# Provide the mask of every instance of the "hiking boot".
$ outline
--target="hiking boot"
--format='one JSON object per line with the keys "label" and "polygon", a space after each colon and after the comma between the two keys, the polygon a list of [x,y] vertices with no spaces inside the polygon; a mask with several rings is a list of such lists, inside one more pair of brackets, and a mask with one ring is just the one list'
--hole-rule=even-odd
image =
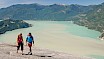
{"label": "hiking boot", "polygon": [[31,52],[28,52],[29,55]]}
{"label": "hiking boot", "polygon": [[28,55],[32,55],[32,52],[28,52]]}
{"label": "hiking boot", "polygon": [[32,53],[29,54],[32,55]]}

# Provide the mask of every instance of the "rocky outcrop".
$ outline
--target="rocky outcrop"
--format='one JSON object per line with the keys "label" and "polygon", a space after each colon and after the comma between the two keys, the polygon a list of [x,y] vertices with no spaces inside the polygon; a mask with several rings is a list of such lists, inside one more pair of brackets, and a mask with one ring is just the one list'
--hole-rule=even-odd
{"label": "rocky outcrop", "polygon": [[32,48],[33,55],[29,55],[27,54],[29,50],[30,49],[26,46],[24,46],[24,55],[21,54],[21,51],[18,52],[20,53],[16,53],[16,46],[15,45],[5,44],[0,44],[0,48],[1,46],[0,51],[0,58],[3,59],[92,59],[94,58],[84,57],[77,56],[70,54],[59,52],[51,51],[48,49],[44,49],[38,48],[34,46]]}
{"label": "rocky outcrop", "polygon": [[1,21],[0,22],[0,34],[2,34],[6,32],[6,31],[10,31],[21,28],[26,28],[31,26],[31,25],[27,23],[22,20],[14,20],[9,19]]}
{"label": "rocky outcrop", "polygon": [[99,37],[99,38],[103,38],[104,36],[104,31]]}

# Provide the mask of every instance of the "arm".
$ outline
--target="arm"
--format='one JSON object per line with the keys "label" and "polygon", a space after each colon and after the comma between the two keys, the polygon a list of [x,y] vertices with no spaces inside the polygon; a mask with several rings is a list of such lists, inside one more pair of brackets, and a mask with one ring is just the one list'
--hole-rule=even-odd
{"label": "arm", "polygon": [[34,39],[32,35],[33,45],[34,43]]}
{"label": "arm", "polygon": [[23,35],[22,37],[22,42],[24,45]]}
{"label": "arm", "polygon": [[26,39],[26,44],[27,46],[27,41],[28,37]]}
{"label": "arm", "polygon": [[17,41],[16,42],[18,43],[19,36],[18,34]]}
{"label": "arm", "polygon": [[18,37],[16,41],[16,46],[18,46]]}

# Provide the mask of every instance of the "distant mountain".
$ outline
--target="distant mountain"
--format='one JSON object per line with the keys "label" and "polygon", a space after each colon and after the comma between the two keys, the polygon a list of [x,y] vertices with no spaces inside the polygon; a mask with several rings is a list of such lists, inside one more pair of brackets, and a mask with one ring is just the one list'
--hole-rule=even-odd
{"label": "distant mountain", "polygon": [[16,20],[45,20],[64,21],[70,20],[74,21],[74,23],[79,25],[89,27],[87,28],[92,29],[102,32],[104,29],[104,10],[103,12],[104,8],[104,3],[98,5],[94,5],[84,6],[75,4],[69,5],[60,5],[58,4],[48,5],[32,4],[21,4],[13,5],[9,7],[0,9],[0,19],[6,19],[10,18]]}
{"label": "distant mountain", "polygon": [[6,32],[6,31],[10,31],[15,29],[24,28],[30,27],[31,25],[21,20],[11,20],[10,19],[6,20],[0,21],[0,34],[2,34]]}
{"label": "distant mountain", "polygon": [[13,5],[9,7],[0,9],[0,19],[4,19],[9,18],[19,20],[23,19],[21,20],[70,20],[71,17],[72,19],[72,17],[77,15],[78,14],[86,12],[92,9],[86,6],[78,5],[74,4],[70,5],[60,5],[56,4],[50,5],[46,5],[32,4],[16,4],[18,5]]}
{"label": "distant mountain", "polygon": [[[90,29],[92,29],[102,32],[104,31],[104,3],[98,5],[94,5],[90,6],[92,7],[92,10],[91,10],[86,13],[80,14],[76,16],[73,20],[74,20],[76,24],[88,27]],[[76,18],[76,22],[75,20]]]}

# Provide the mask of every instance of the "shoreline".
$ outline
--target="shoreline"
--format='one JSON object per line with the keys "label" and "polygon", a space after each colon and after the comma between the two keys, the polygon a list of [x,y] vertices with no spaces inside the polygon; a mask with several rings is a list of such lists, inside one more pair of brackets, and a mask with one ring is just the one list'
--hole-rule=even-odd
{"label": "shoreline", "polygon": [[29,24],[22,20],[18,20],[6,19],[8,20],[4,20],[0,21],[0,35],[6,33],[6,32],[11,31],[18,29],[31,27],[31,24]]}
{"label": "shoreline", "polygon": [[[6,39],[7,41],[7,37],[8,38],[8,41],[6,42],[10,41],[8,42],[16,41],[13,39],[16,39],[17,35],[19,32],[23,32],[23,35],[24,39],[27,34],[29,30],[30,31],[31,31],[34,36],[35,34],[36,38],[36,46],[39,47],[43,48],[47,48],[52,51],[57,51],[71,54],[76,55],[85,56],[92,55],[96,55],[100,56],[101,54],[101,57],[104,53],[102,52],[104,48],[102,47],[104,46],[103,42],[100,42],[96,40],[90,38],[82,37],[70,34],[70,33],[64,31],[67,27],[65,23],[65,26],[62,22],[62,24],[57,22],[35,22],[31,21],[28,23],[33,24],[35,25],[32,27],[31,27],[24,29],[20,29],[14,30],[12,33],[11,31],[6,33],[5,35],[1,36],[2,38],[0,39],[4,39],[4,43]],[[69,24],[68,27],[70,27]],[[10,36],[8,37],[6,36]]]}

